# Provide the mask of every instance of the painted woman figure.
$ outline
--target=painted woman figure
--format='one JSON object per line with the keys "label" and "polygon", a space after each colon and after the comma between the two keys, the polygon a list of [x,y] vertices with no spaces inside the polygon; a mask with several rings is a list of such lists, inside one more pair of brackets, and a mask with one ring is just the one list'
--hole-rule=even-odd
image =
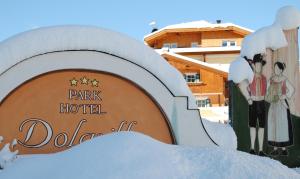
{"label": "painted woman figure", "polygon": [[[290,114],[289,105],[287,99],[291,98],[294,92],[294,88],[288,80],[283,74],[283,72],[285,69],[285,64],[281,62],[276,62],[274,65],[274,74],[269,80],[266,98],[265,100],[270,103],[267,120],[268,134],[268,144],[274,147],[272,152],[270,154],[275,156],[280,154],[283,155],[288,155],[286,147],[293,144],[293,134],[291,118]],[[281,149],[281,153],[277,150],[280,148]]]}

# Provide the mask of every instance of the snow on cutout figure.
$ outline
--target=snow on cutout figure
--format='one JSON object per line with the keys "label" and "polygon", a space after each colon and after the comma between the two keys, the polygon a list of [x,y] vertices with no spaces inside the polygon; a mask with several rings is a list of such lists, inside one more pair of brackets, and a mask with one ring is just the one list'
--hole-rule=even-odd
{"label": "snow on cutout figure", "polygon": [[[274,156],[281,155],[287,156],[288,154],[286,147],[293,145],[293,134],[292,123],[290,114],[289,105],[287,100],[293,96],[294,92],[294,88],[287,78],[283,75],[283,71],[284,71],[286,67],[284,63],[277,61],[274,65],[274,75],[270,79],[268,83],[267,95],[266,96],[266,101],[270,103],[270,106],[268,112],[268,119],[267,117],[268,125],[268,144],[273,147],[273,151],[269,154]],[[279,147],[281,150],[281,154],[278,150]]]}
{"label": "snow on cutout figure", "polygon": [[[255,154],[254,146],[256,137],[258,133],[259,153],[260,156],[265,156],[263,149],[264,134],[265,122],[266,121],[265,116],[265,104],[264,97],[266,93],[266,89],[267,83],[266,77],[262,74],[262,69],[266,62],[263,60],[263,56],[260,54],[256,54],[254,57],[251,65],[254,71],[254,77],[252,83],[248,85],[249,96],[247,99],[249,106],[249,123],[250,131],[251,147],[250,152],[251,154]],[[257,124],[259,126],[258,131],[258,132],[256,128]]]}
{"label": "snow on cutout figure", "polygon": [[[2,170],[10,163],[14,161],[17,157],[18,152],[19,152],[18,150],[14,150],[14,148],[16,144],[16,139],[15,139],[10,143],[8,143],[4,145],[2,149],[0,147],[0,170]],[[4,138],[1,135],[0,137],[0,142],[1,144]],[[14,151],[10,150],[13,149]]]}
{"label": "snow on cutout figure", "polygon": [[[267,88],[265,96],[265,103],[267,108],[265,110],[265,138],[263,139],[267,144],[264,148],[264,152],[269,156],[280,161],[290,167],[300,167],[299,156],[299,146],[294,144],[299,143],[299,139],[293,136],[298,135],[300,128],[297,121],[300,119],[300,89],[299,56],[299,50],[298,35],[300,23],[300,12],[297,8],[290,6],[285,6],[278,10],[275,21],[272,25],[264,27],[247,36],[243,41],[240,55],[230,64],[228,80],[238,85],[239,91],[237,91],[235,85],[231,85],[230,90],[231,94],[230,101],[230,108],[231,114],[230,118],[233,127],[237,135],[238,141],[238,150],[247,151],[252,148],[256,149],[260,147],[253,147],[253,141],[256,137],[256,130],[252,131],[253,136],[249,137],[249,131],[247,121],[251,113],[246,112],[251,106],[253,101],[250,97],[249,87],[255,79],[256,74],[254,70],[255,65],[251,65],[253,57],[257,54],[262,54],[266,63],[262,69],[262,74],[267,78]],[[245,106],[245,100],[240,98],[239,90],[248,102]],[[258,136],[259,145],[263,145],[261,141]],[[294,152],[287,152],[290,150]]]}

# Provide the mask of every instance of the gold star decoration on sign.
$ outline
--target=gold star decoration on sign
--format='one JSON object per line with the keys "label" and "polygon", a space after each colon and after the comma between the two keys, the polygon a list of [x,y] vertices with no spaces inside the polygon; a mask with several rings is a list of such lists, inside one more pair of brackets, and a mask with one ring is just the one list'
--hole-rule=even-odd
{"label": "gold star decoration on sign", "polygon": [[95,79],[91,81],[93,87],[98,87],[99,81],[98,81]]}
{"label": "gold star decoration on sign", "polygon": [[84,76],[84,77],[79,80],[81,80],[81,84],[83,84],[88,85],[89,79]]}
{"label": "gold star decoration on sign", "polygon": [[78,81],[74,78],[71,80],[70,79],[71,86],[77,86]]}
{"label": "gold star decoration on sign", "polygon": [[99,81],[95,79],[91,80],[85,76],[81,77],[83,78],[78,78],[81,80],[77,80],[74,76],[71,80],[68,81],[70,81],[70,85],[73,86],[78,86],[78,84],[85,85],[91,84],[92,87],[98,87],[99,85]]}

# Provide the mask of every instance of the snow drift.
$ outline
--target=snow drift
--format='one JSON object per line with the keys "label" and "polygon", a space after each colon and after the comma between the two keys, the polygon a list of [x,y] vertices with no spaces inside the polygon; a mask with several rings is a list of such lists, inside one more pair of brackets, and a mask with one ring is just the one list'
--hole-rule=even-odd
{"label": "snow drift", "polygon": [[202,118],[203,123],[205,127],[205,128],[210,135],[211,138],[217,143],[219,147],[226,149],[235,150],[237,149],[237,138],[235,133],[233,129],[229,124],[225,124],[216,122],[212,122],[204,118]]}
{"label": "snow drift", "polygon": [[24,178],[37,179],[64,179],[68,178],[77,179],[87,178],[91,179],[106,178],[128,178],[132,179],[137,178],[265,178],[299,178],[300,176],[296,172],[277,162],[268,158],[255,156],[233,150],[226,150],[217,147],[199,148],[184,147],[164,144],[142,134],[130,132],[120,132],[99,137],[60,153],[45,155],[35,155],[27,156],[17,159],[15,163],[4,170],[0,174],[0,179],[7,179],[11,178],[18,179]]}

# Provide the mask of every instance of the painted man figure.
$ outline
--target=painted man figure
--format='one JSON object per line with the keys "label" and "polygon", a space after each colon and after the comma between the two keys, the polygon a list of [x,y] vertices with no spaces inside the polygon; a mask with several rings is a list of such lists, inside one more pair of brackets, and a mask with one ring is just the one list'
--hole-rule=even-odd
{"label": "painted man figure", "polygon": [[[266,63],[263,59],[262,55],[257,53],[254,57],[251,65],[254,71],[254,77],[252,83],[248,85],[249,98],[247,99],[249,106],[249,123],[250,131],[251,147],[250,152],[251,154],[255,154],[255,142],[257,134],[258,134],[259,151],[258,155],[263,156],[265,156],[265,153],[263,152],[264,132],[266,117],[265,100],[264,100],[266,92],[267,85],[267,81],[265,76],[262,73],[262,68],[265,64]],[[258,132],[257,131],[256,126],[259,125]]]}

